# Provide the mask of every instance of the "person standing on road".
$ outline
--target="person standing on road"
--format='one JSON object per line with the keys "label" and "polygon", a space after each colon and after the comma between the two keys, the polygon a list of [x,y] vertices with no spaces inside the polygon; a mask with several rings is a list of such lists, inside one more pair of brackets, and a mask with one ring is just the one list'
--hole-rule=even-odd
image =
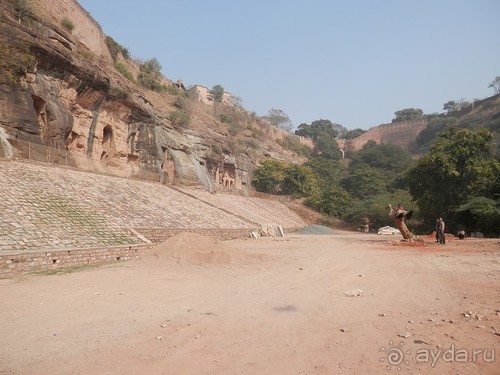
{"label": "person standing on road", "polygon": [[445,228],[446,226],[444,220],[441,218],[439,218],[439,243],[441,244],[445,244]]}

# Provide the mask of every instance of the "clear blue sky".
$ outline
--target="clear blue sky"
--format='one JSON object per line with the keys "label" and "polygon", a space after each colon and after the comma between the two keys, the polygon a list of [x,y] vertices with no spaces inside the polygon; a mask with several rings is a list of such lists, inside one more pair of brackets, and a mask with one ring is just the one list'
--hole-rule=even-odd
{"label": "clear blue sky", "polygon": [[488,84],[500,75],[500,0],[205,0],[123,0],[117,1],[79,0],[80,4],[96,19],[106,34],[128,49],[133,57],[145,60],[155,57],[160,61],[164,75],[174,81],[182,79],[186,85],[201,84],[210,88],[218,84],[233,95],[240,97],[245,109],[265,116],[272,107],[286,112],[295,126],[321,119],[327,119],[351,129],[358,128],[367,129],[392,120],[395,111],[407,108],[420,108],[426,113],[442,112],[443,104],[450,100],[471,100],[484,98],[495,94]]}

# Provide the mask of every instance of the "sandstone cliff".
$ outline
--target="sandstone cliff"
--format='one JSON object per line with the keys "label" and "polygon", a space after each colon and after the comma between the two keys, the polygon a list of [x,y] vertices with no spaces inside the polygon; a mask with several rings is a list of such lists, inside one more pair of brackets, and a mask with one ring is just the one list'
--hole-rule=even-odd
{"label": "sandstone cliff", "polygon": [[[297,156],[279,147],[274,141],[284,135],[277,129],[239,108],[225,106],[209,107],[192,100],[163,76],[161,84],[168,89],[158,93],[136,84],[140,63],[124,57],[122,53],[111,50],[109,40],[89,14],[75,0],[3,0],[0,6],[0,157],[33,157],[36,151],[52,153],[49,161],[64,159],[64,163],[81,169],[92,170],[119,176],[145,176],[150,179],[179,184],[202,184],[208,191],[223,188],[245,189],[250,186],[251,171],[263,156],[272,156],[290,161],[299,161]],[[127,78],[117,70],[117,65],[124,67],[131,75]],[[173,114],[184,116],[184,121],[179,121]],[[46,151],[38,151],[37,146],[44,146]]]}

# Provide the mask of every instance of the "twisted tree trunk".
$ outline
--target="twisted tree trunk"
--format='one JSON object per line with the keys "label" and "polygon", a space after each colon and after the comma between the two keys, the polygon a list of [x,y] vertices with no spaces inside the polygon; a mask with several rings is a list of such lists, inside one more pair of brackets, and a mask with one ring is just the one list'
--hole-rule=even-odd
{"label": "twisted tree trunk", "polygon": [[412,235],[408,229],[405,223],[405,216],[399,217],[396,211],[393,210],[391,205],[389,204],[387,208],[389,212],[389,215],[392,217],[396,227],[399,229],[404,239],[408,239],[408,240],[412,239]]}

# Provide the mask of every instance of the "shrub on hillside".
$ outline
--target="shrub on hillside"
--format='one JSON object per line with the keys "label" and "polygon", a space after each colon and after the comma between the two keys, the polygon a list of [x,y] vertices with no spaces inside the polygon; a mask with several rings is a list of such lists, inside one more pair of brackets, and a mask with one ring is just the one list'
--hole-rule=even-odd
{"label": "shrub on hillside", "polygon": [[75,26],[73,22],[69,19],[65,17],[61,20],[61,24],[68,32],[72,32],[74,30]]}
{"label": "shrub on hillside", "polygon": [[126,78],[130,81],[134,81],[133,75],[132,74],[126,67],[123,63],[116,62],[114,66],[115,66],[115,69],[119,72]]}
{"label": "shrub on hillside", "polygon": [[143,63],[140,68],[140,72],[138,76],[138,80],[141,85],[151,90],[158,92],[165,90],[165,86],[161,83],[162,76],[161,71],[161,64],[155,57]]}
{"label": "shrub on hillside", "polygon": [[169,113],[168,118],[173,125],[181,125],[185,126],[189,125],[190,121],[190,119],[189,115],[183,112],[175,111],[173,111]]}
{"label": "shrub on hillside", "polygon": [[110,36],[106,36],[106,43],[111,56],[115,62],[119,54],[122,54],[123,58],[127,59],[131,58],[130,57],[128,49],[122,46],[118,43],[111,37]]}
{"label": "shrub on hillside", "polygon": [[20,22],[34,17],[33,5],[31,0],[16,0],[13,7],[14,13]]}
{"label": "shrub on hillside", "polygon": [[19,78],[29,70],[33,68],[36,62],[35,56],[26,48],[26,49],[21,46],[14,45],[0,41],[0,55],[9,58],[0,59],[0,77],[2,81],[11,85],[15,85],[19,84]]}
{"label": "shrub on hillside", "polygon": [[310,156],[310,151],[309,147],[305,146],[306,145],[301,144],[297,136],[291,135],[286,135],[283,139],[279,140],[279,139],[275,141],[285,149],[289,150],[296,153],[296,154],[307,157]]}

